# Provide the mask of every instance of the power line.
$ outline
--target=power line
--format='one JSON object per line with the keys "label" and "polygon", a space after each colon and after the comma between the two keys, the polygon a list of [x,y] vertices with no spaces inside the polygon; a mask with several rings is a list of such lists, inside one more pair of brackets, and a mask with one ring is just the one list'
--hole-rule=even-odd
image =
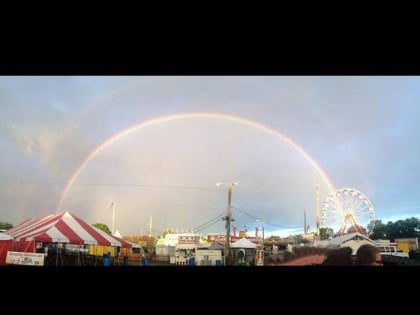
{"label": "power line", "polygon": [[[192,229],[191,230],[195,232],[198,232],[203,230],[211,226],[220,222],[221,217],[225,216],[224,215],[224,213],[222,213],[220,214],[214,218]],[[162,232],[161,233],[157,233],[157,235],[163,234],[163,232],[169,230],[167,229],[157,229],[153,228],[152,229],[154,232],[158,232],[158,230],[162,230]]]}
{"label": "power line", "polygon": [[[215,191],[218,189],[208,187],[192,186],[167,185],[140,184],[124,183],[73,183],[72,186],[108,186],[135,187],[158,188],[186,189],[201,190]],[[7,184],[14,183],[19,184],[42,185],[68,185],[68,182],[41,182],[37,181],[19,180],[0,180],[0,184]]]}
{"label": "power line", "polygon": [[233,207],[234,209],[254,219],[258,220],[259,218],[248,213],[244,211],[237,207]]}
{"label": "power line", "polygon": [[[264,220],[264,224],[265,224],[280,228],[296,228],[300,227],[300,225],[288,226],[278,224],[269,222],[269,221]],[[261,217],[258,217],[250,214],[246,212],[238,207],[232,207],[236,210],[256,220],[261,220]],[[238,200],[234,197],[236,203],[239,205],[239,204]]]}
{"label": "power line", "polygon": [[[169,185],[138,184],[126,183],[90,183],[87,182],[83,183],[73,183],[72,186],[88,186],[111,187],[142,187],[146,188],[169,189],[181,189],[213,191],[220,190],[215,188],[209,187],[191,186]],[[63,186],[69,184],[66,182],[53,182],[41,181],[19,180],[0,180],[0,184],[9,184],[13,183],[17,184],[40,185],[61,185]],[[197,206],[176,205],[143,205],[149,207],[155,207],[180,208],[178,207],[189,208],[193,207],[197,209]],[[66,198],[67,202],[89,202],[102,201],[102,199],[88,199]],[[297,228],[301,225],[287,226],[269,222],[264,220],[265,224],[280,228]],[[245,211],[238,207],[231,207],[234,209],[255,220],[259,220],[260,218]],[[137,200],[120,200],[121,203],[130,203],[137,202]],[[41,197],[40,200],[59,200],[55,198],[51,198]],[[199,226],[194,230],[198,229],[203,230],[205,227]],[[237,204],[239,204],[238,200],[233,195],[233,198]],[[205,226],[213,221],[212,220],[202,225]],[[198,208],[209,208],[204,206],[202,207],[198,206]]]}
{"label": "power line", "polygon": [[[204,230],[218,223],[219,223],[221,218],[224,214],[220,214],[214,218],[196,227],[191,229],[191,230],[195,232],[199,232]],[[164,231],[168,230],[166,229],[162,231]],[[160,233],[162,234],[164,232]]]}
{"label": "power line", "polygon": [[224,212],[216,217],[203,224],[202,224],[195,228],[193,228],[193,231],[202,231],[209,227],[214,225],[218,223],[219,223],[221,218],[224,217]]}
{"label": "power line", "polygon": [[[276,223],[272,223],[268,221],[264,220],[264,224],[273,226],[281,228],[297,228],[301,226],[299,225],[289,226],[277,224]],[[260,220],[261,219],[244,211],[237,207],[234,207],[234,209],[256,220]]]}

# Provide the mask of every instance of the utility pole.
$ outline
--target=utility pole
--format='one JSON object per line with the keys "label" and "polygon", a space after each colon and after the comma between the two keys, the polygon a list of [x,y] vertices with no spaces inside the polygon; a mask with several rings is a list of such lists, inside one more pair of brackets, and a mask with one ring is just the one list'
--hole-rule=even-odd
{"label": "utility pole", "polygon": [[226,230],[225,249],[225,262],[227,263],[229,255],[230,235],[230,230],[232,218],[231,200],[232,196],[232,190],[236,183],[232,182],[230,183],[217,183],[217,186],[223,185],[223,184],[228,186],[228,199],[227,214],[225,218],[226,222]]}
{"label": "utility pole", "polygon": [[264,252],[264,239],[265,241],[264,236],[264,219],[262,222],[262,246]]}
{"label": "utility pole", "polygon": [[264,239],[265,241],[264,234],[264,220],[261,220],[257,219],[258,222],[261,222],[262,226],[262,248],[264,251]]}

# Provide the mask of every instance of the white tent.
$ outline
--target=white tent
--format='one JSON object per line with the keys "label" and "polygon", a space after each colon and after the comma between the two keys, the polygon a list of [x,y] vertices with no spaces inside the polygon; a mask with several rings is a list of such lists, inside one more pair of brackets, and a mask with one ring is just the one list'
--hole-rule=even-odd
{"label": "white tent", "polygon": [[224,250],[224,245],[223,245],[219,243],[215,242],[216,243],[212,243],[208,248],[210,250]]}
{"label": "white tent", "polygon": [[13,238],[13,237],[7,234],[3,233],[0,232],[0,241],[12,240]]}
{"label": "white tent", "polygon": [[113,235],[114,236],[121,238],[123,237],[119,231],[118,229]]}
{"label": "white tent", "polygon": [[141,248],[141,246],[137,243],[132,242],[128,241],[127,241],[130,245],[131,243],[132,248]]}
{"label": "white tent", "polygon": [[230,245],[231,248],[250,248],[254,249],[257,248],[257,245],[251,241],[245,238],[241,238],[241,239],[235,242]]}
{"label": "white tent", "polygon": [[348,247],[352,248],[352,254],[355,255],[359,247],[364,244],[368,244],[375,245],[375,242],[368,237],[359,233],[350,233],[335,238],[331,240],[327,243],[326,247]]}

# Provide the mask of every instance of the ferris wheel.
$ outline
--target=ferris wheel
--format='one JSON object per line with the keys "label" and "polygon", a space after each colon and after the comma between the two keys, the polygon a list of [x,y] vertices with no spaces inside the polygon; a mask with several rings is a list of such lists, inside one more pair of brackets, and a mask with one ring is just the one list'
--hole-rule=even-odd
{"label": "ferris wheel", "polygon": [[329,229],[332,229],[333,234],[343,235],[352,230],[368,236],[373,232],[375,221],[375,216],[373,206],[367,197],[358,190],[350,188],[342,188],[329,195],[323,205],[321,213],[321,225]]}

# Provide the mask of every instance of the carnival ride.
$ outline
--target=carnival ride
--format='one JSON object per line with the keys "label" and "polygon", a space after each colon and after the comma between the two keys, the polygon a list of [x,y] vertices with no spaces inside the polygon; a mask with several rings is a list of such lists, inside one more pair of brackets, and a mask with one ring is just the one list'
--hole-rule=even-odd
{"label": "carnival ride", "polygon": [[350,232],[357,232],[367,236],[369,236],[373,231],[375,223],[375,215],[373,205],[365,195],[356,189],[350,188],[342,188],[328,195],[323,205],[321,213],[321,224],[328,229],[331,229],[334,235],[340,236]]}

